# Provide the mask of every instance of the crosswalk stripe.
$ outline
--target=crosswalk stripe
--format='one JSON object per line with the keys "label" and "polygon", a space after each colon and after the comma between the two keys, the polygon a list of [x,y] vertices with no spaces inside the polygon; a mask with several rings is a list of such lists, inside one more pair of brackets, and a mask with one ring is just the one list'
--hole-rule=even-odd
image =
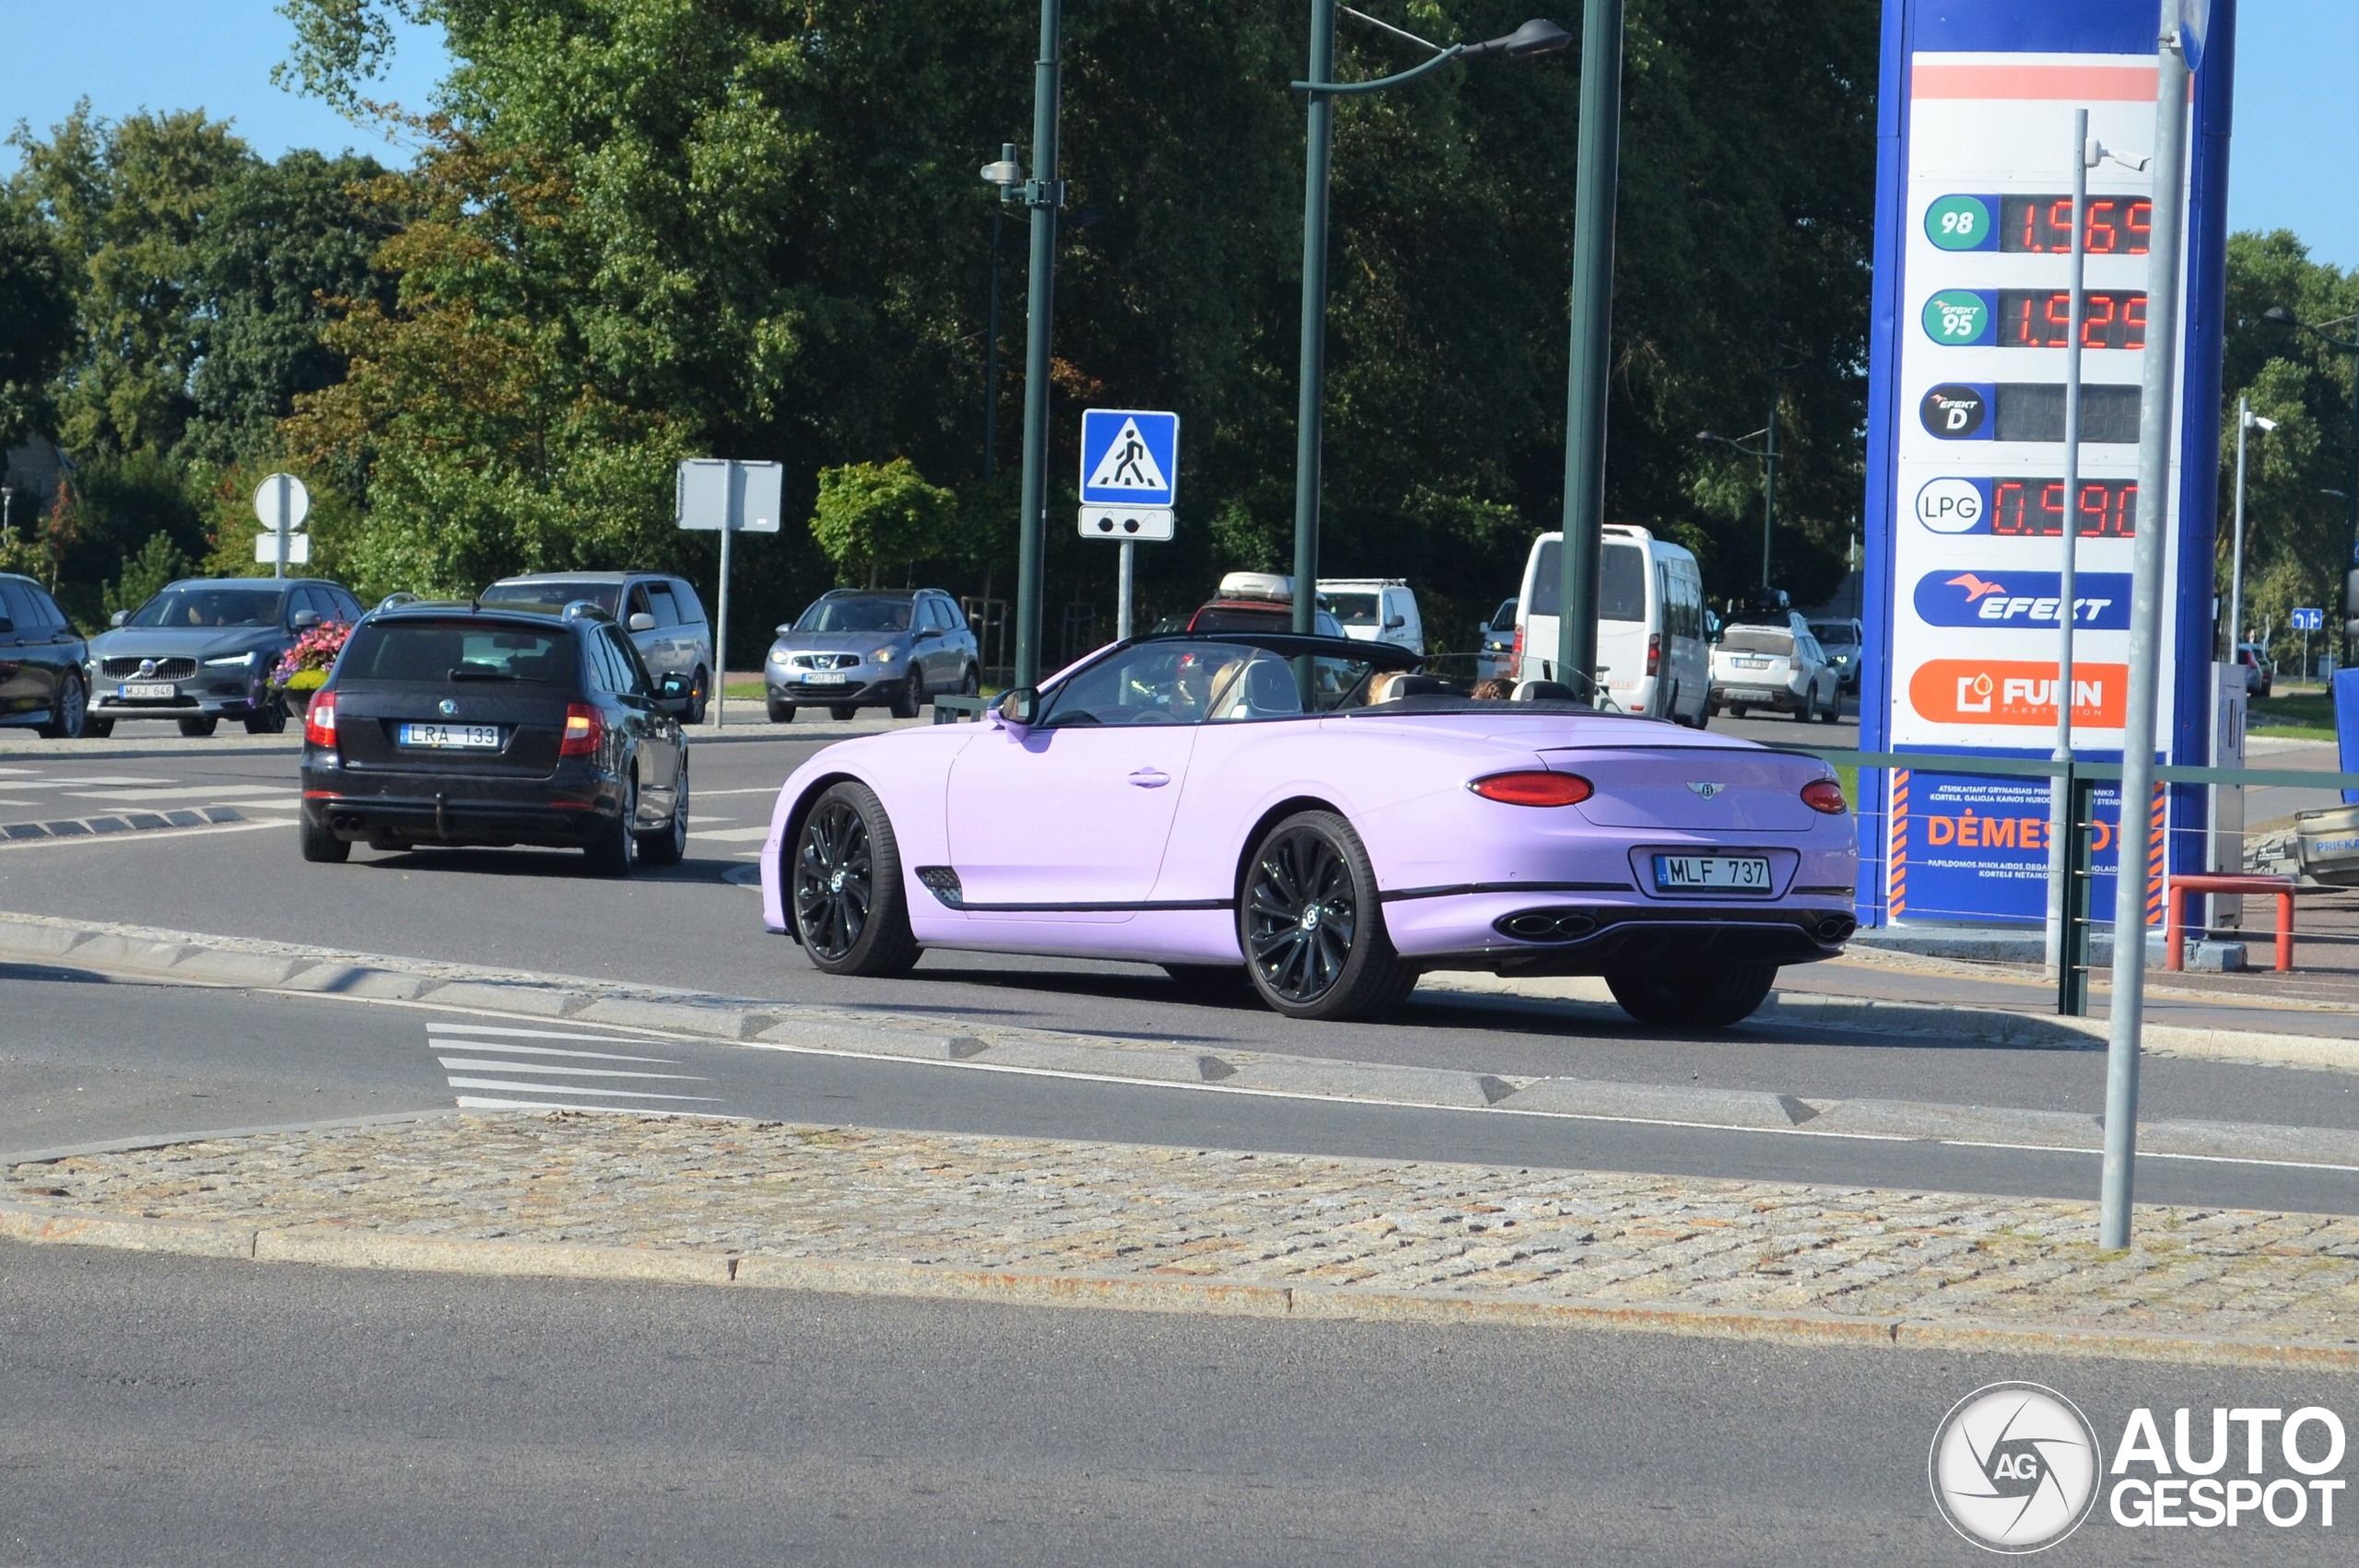
{"label": "crosswalk stripe", "polygon": [[466,1036],[552,1040],[617,1045],[622,1044],[652,1044],[660,1042],[632,1036],[590,1034],[439,1021],[429,1021],[427,1025],[429,1035],[458,1034]]}
{"label": "crosswalk stripe", "polygon": [[451,1076],[447,1081],[452,1088],[481,1088],[593,1095],[604,1097],[637,1099],[641,1098],[684,1102],[718,1103],[719,1096],[691,1095],[622,1089],[607,1090],[572,1084],[553,1085],[493,1079]]}
{"label": "crosswalk stripe", "polygon": [[512,1055],[547,1056],[576,1059],[615,1060],[665,1065],[673,1064],[675,1059],[602,1052],[575,1051],[554,1047],[525,1046],[507,1042],[479,1041],[462,1036],[445,1035],[432,1042],[439,1046],[471,1046]]}
{"label": "crosswalk stripe", "polygon": [[689,838],[720,842],[749,842],[766,839],[770,830],[767,825],[720,830],[695,830],[687,835]]}
{"label": "crosswalk stripe", "polygon": [[653,1073],[608,1069],[573,1068],[548,1064],[466,1058],[442,1057],[437,1059],[444,1069],[516,1071],[552,1075],[630,1079],[704,1082],[702,1075]]}

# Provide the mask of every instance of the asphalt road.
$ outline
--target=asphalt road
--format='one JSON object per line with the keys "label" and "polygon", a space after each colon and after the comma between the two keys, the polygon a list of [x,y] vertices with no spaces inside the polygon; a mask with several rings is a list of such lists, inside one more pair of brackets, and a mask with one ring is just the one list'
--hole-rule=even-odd
{"label": "asphalt road", "polygon": [[[1941,1521],[1927,1489],[1927,1448],[1942,1414],[1994,1380],[2036,1380],[2076,1401],[2111,1455],[2134,1407],[2156,1410],[2166,1442],[2174,1408],[2338,1406],[2349,1420],[2348,1378],[2111,1363],[1770,1345],[1567,1330],[1297,1323],[744,1292],[343,1271],[0,1244],[0,1562],[31,1564],[639,1563],[1336,1563],[1962,1564],[1990,1561]],[[2095,1515],[2054,1557],[2063,1563],[2341,1562],[2350,1493],[2334,1527],[2179,1529],[2157,1540]]]}
{"label": "asphalt road", "polygon": [[[390,1004],[148,984],[114,983],[75,969],[0,966],[0,1155],[151,1136],[477,1106],[592,1105],[623,1110],[687,1111],[794,1122],[1570,1169],[1601,1169],[2083,1199],[2096,1190],[2097,1159],[2093,1153],[1390,1106],[1008,1073],[968,1066],[839,1057]],[[2143,1202],[2359,1213],[2359,1173],[2318,1167],[2147,1156],[2139,1161],[2136,1195]],[[2342,1085],[2338,1076],[2161,1060],[2150,1066],[2156,1102],[2200,1113],[2225,1095],[2291,1123],[2304,1117],[2304,1094]]]}

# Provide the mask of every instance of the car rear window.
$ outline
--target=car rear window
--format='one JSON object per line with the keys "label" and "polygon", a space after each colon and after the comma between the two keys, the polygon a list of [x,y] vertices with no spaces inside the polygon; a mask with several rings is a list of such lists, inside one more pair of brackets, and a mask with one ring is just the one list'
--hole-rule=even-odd
{"label": "car rear window", "polygon": [[533,606],[557,611],[576,601],[593,602],[611,616],[618,616],[622,591],[620,584],[588,581],[550,580],[495,584],[484,591],[478,603],[515,607]]}
{"label": "car rear window", "polygon": [[485,624],[475,620],[418,621],[367,623],[356,630],[338,666],[337,683],[446,684],[454,681],[519,682],[544,685],[570,685],[578,669],[570,633],[520,625]]}
{"label": "car rear window", "polygon": [[1790,631],[1769,627],[1734,626],[1725,632],[1720,646],[1726,651],[1790,656],[1795,651],[1795,638]]}
{"label": "car rear window", "polygon": [[[1644,552],[1634,544],[1606,544],[1598,591],[1600,620],[1643,622],[1646,618],[1646,565]],[[1553,616],[1558,614],[1561,591],[1561,552],[1557,541],[1543,541],[1540,546],[1540,556],[1532,583],[1530,614]]]}

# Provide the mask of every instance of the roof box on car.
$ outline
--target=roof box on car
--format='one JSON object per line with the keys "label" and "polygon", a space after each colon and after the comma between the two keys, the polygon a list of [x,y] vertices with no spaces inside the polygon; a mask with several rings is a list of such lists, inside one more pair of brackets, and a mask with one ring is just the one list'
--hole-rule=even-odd
{"label": "roof box on car", "polygon": [[1221,598],[1291,602],[1294,596],[1294,581],[1291,576],[1262,572],[1238,571],[1226,574],[1219,582],[1218,592]]}

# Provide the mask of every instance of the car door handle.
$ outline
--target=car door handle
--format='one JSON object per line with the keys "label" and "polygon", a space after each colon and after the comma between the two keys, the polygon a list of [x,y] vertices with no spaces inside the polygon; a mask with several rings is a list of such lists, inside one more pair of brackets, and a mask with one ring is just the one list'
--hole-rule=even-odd
{"label": "car door handle", "polygon": [[1164,787],[1169,780],[1169,776],[1161,770],[1152,767],[1142,767],[1132,772],[1128,777],[1129,782],[1135,786],[1151,789]]}

